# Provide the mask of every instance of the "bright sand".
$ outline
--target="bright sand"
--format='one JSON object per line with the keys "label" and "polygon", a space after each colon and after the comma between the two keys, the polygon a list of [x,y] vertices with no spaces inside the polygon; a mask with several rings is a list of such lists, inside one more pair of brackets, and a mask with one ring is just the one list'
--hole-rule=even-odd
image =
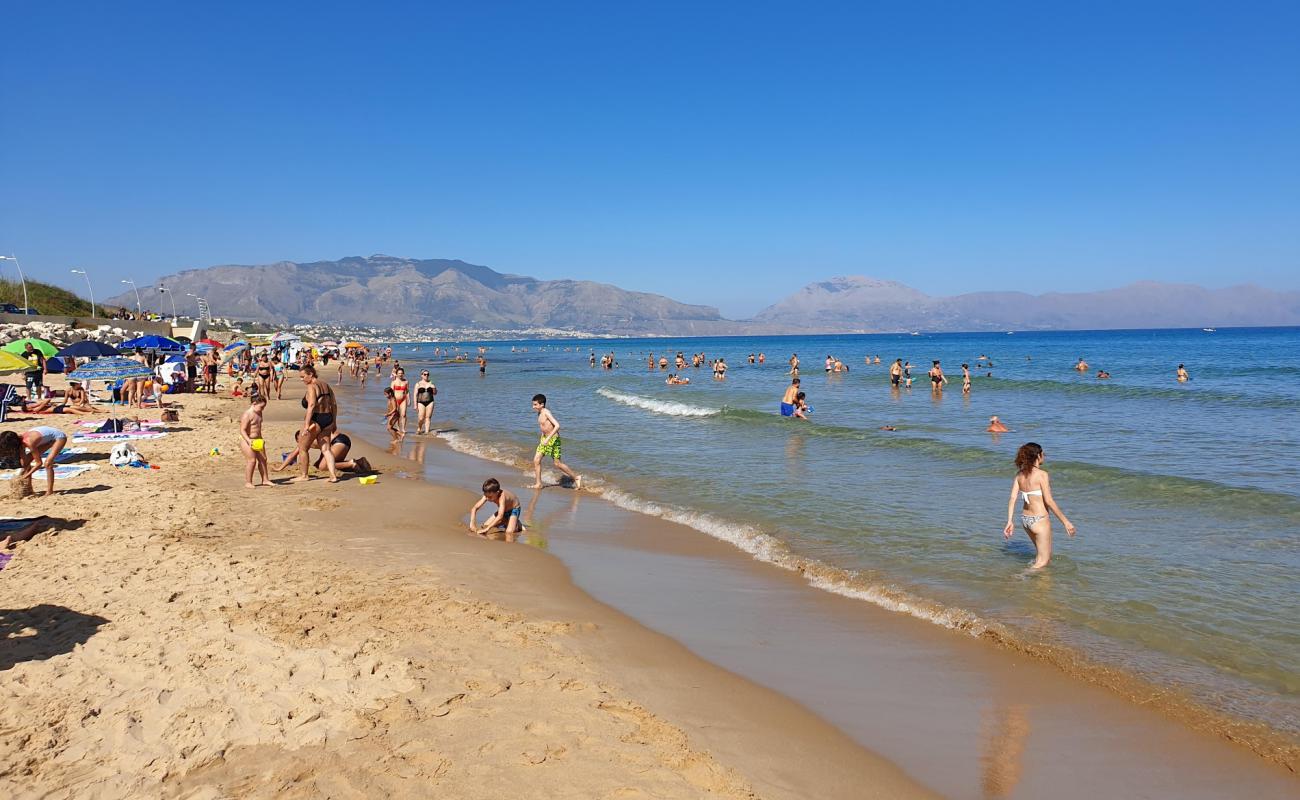
{"label": "bright sand", "polygon": [[[709,663],[576,590],[559,561],[535,549],[470,538],[458,526],[472,495],[397,477],[391,468],[372,486],[314,480],[305,485],[243,490],[235,421],[244,402],[190,394],[168,437],[138,442],[139,450],[160,470],[116,469],[107,464],[108,443],[94,444],[78,460],[98,468],[57,484],[55,497],[2,501],[5,516],[50,515],[61,529],[21,544],[0,576],[0,792],[5,797],[679,797],[914,797],[928,794],[904,774],[801,706]],[[268,421],[265,436],[273,462],[290,446],[294,422]],[[76,416],[19,417],[2,428],[20,431],[38,423],[76,431]],[[367,542],[380,539],[418,548],[405,555],[391,547],[371,555]],[[267,416],[296,421],[297,405],[285,400]]]}

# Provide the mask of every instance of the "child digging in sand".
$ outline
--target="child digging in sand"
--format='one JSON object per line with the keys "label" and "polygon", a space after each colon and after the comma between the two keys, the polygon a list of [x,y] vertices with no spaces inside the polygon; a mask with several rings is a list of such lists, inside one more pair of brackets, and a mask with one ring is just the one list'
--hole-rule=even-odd
{"label": "child digging in sand", "polygon": [[255,391],[249,395],[250,406],[240,417],[240,447],[247,461],[245,488],[256,488],[253,479],[255,472],[260,475],[260,485],[270,485],[265,445],[262,435],[263,413],[268,399],[260,392]]}
{"label": "child digging in sand", "polygon": [[[504,532],[506,541],[511,542],[515,541],[517,534],[525,530],[521,517],[521,508],[517,496],[513,493],[502,489],[497,478],[488,478],[482,485],[483,496],[470,508],[468,527],[469,531],[480,536],[486,536],[494,527]],[[477,512],[488,502],[497,505],[497,511],[481,526],[476,525]]]}

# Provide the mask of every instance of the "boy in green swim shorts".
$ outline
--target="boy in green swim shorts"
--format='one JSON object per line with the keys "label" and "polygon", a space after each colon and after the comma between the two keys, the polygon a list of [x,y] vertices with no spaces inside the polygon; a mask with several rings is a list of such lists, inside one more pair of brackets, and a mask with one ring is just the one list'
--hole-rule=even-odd
{"label": "boy in green swim shorts", "polygon": [[561,440],[559,436],[560,423],[546,406],[547,399],[543,393],[533,396],[532,407],[537,414],[540,431],[540,439],[534,456],[535,484],[530,487],[535,489],[542,488],[541,464],[544,457],[551,457],[554,461],[555,467],[574,481],[575,488],[581,489],[582,478],[561,461]]}

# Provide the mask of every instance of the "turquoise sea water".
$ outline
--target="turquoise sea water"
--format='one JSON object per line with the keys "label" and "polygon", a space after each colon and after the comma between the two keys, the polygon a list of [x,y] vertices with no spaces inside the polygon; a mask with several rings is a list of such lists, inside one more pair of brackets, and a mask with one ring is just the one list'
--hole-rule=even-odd
{"label": "turquoise sea water", "polygon": [[[1093,662],[1124,668],[1165,685],[1175,684],[1203,703],[1295,734],[1300,731],[1300,432],[1300,328],[971,334],[492,342],[485,378],[470,364],[441,364],[428,344],[394,347],[413,383],[421,366],[431,366],[440,391],[435,419],[444,440],[459,449],[521,467],[530,460],[537,433],[529,398],[542,391],[563,425],[564,457],[609,501],[684,523],[766,560],[803,571],[814,584],[963,631],[1004,631],[1020,641],[1064,645]],[[1054,520],[1055,558],[1043,574],[1025,571],[1033,550],[1020,528],[1009,544],[1001,536],[1016,447],[1030,439],[1043,445],[1057,500],[1080,531],[1073,541]],[[647,355],[726,357],[728,379],[714,382],[708,367],[686,370],[691,386],[667,387],[664,372],[646,369]],[[804,388],[815,411],[812,422],[783,419],[776,414],[791,352],[800,355]],[[899,356],[915,365],[912,391],[890,391],[887,365]],[[940,397],[932,394],[924,374],[932,359],[940,359],[952,382]],[[960,364],[984,355],[995,365],[976,370],[972,395],[961,394]],[[588,353],[615,353],[618,369],[590,368]],[[372,378],[365,393],[377,416],[382,411],[382,382]],[[841,358],[851,371],[827,376],[821,367],[827,354]],[[1014,430],[997,437],[983,431],[994,413]],[[1176,365],[1185,362],[1193,380],[1181,386],[1173,379]],[[1071,368],[1082,355],[1093,369],[1083,376]],[[766,366],[747,365],[750,352],[767,354]],[[1092,377],[1100,367],[1114,375],[1108,382]],[[877,354],[881,365],[864,365],[864,356]]]}

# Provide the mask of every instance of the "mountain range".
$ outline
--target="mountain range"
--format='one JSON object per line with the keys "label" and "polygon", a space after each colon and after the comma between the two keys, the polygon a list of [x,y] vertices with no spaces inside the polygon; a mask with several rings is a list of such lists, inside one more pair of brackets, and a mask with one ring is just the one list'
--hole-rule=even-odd
{"label": "mountain range", "polygon": [[[1084,293],[983,292],[936,298],[898,282],[857,276],[838,277],[812,283],[747,320],[727,320],[713,307],[683,303],[661,296],[590,281],[544,280],[509,274],[457,260],[420,260],[377,255],[304,263],[286,261],[263,265],[227,265],[188,270],[161,278],[158,283],[175,297],[191,294],[206,298],[215,316],[269,322],[431,327],[470,330],[553,330],[615,335],[741,335],[828,332],[950,331],[1300,325],[1300,292],[1280,292],[1249,285],[1213,290],[1191,285],[1141,282],[1115,289]],[[141,289],[141,301],[158,311],[170,306],[156,288]],[[112,304],[134,307],[135,296],[127,293],[107,301]]]}

